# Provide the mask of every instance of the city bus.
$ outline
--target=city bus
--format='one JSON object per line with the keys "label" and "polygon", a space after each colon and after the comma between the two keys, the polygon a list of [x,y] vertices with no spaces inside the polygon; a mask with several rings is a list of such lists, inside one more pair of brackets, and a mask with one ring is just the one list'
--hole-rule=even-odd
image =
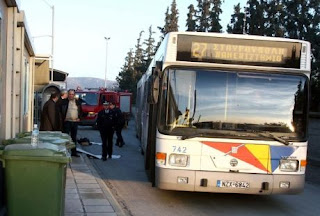
{"label": "city bus", "polygon": [[145,168],[152,185],[164,190],[254,194],[266,195],[273,194],[296,194],[302,192],[304,188],[308,139],[307,135],[309,87],[311,63],[310,42],[283,38],[215,33],[183,32],[173,32],[166,35],[147,70],[137,84],[136,113],[136,134],[141,142],[141,151],[144,156]]}

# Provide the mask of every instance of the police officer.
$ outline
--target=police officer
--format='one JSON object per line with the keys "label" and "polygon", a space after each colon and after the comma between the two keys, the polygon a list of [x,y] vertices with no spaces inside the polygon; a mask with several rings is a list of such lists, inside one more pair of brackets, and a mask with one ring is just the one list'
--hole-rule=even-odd
{"label": "police officer", "polygon": [[123,114],[120,108],[116,107],[114,103],[112,103],[111,108],[111,110],[114,110],[116,117],[116,123],[115,130],[117,137],[116,144],[114,145],[121,147],[126,144],[125,143],[122,136],[122,130],[125,124],[125,119]]}
{"label": "police officer", "polygon": [[100,134],[102,142],[102,160],[105,161],[107,160],[107,155],[110,159],[112,158],[113,144],[113,138],[114,130],[116,123],[116,116],[114,110],[111,110],[110,106],[112,105],[108,102],[104,102],[103,105],[104,109],[102,110],[98,113],[97,122],[97,126],[100,132]]}

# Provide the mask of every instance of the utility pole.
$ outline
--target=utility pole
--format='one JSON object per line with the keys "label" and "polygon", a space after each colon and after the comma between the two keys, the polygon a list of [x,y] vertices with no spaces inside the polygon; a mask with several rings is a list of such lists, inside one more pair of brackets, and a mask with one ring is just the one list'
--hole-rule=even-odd
{"label": "utility pole", "polygon": [[105,67],[105,83],[104,86],[106,90],[107,87],[107,64],[108,50],[108,42],[110,39],[110,37],[104,37],[106,41],[106,52]]}

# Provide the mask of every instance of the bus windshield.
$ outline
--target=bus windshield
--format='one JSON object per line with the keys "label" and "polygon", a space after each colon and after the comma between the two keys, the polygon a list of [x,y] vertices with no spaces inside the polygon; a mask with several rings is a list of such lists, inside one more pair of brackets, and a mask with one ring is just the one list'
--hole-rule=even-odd
{"label": "bus windshield", "polygon": [[284,140],[302,141],[306,139],[307,110],[308,93],[307,84],[307,77],[301,75],[258,72],[249,72],[223,71],[200,69],[167,69],[163,76],[160,106],[159,125],[159,129],[160,133],[182,136],[224,137],[258,139],[265,138],[280,137]]}
{"label": "bus windshield", "polygon": [[80,100],[82,104],[95,106],[98,105],[98,95],[97,93],[89,92],[76,92],[76,94],[79,98],[79,100]]}

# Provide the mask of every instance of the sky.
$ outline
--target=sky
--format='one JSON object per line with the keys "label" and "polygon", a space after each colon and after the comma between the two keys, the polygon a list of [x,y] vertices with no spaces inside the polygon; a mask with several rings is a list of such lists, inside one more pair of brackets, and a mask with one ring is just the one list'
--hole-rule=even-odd
{"label": "sky", "polygon": [[[55,69],[69,73],[69,77],[94,77],[103,79],[107,73],[107,80],[115,80],[123,65],[128,52],[130,48],[134,48],[139,36],[140,31],[144,30],[143,39],[148,38],[148,28],[152,25],[156,42],[158,42],[160,35],[157,26],[164,26],[164,18],[166,10],[171,4],[172,0],[104,0],[19,0],[20,4],[20,9],[25,11],[27,22],[35,48],[36,54],[51,54],[52,50],[52,39],[54,37],[53,53],[54,59],[53,64]],[[239,2],[241,7],[245,6],[246,0],[226,0],[222,5],[221,25],[225,31],[227,25],[230,21],[234,5]],[[197,0],[176,0],[179,13],[179,31],[186,31],[185,25],[188,11],[188,6],[191,4],[197,5]],[[54,26],[52,23],[52,11],[54,11]],[[54,27],[54,33],[52,38],[52,25]],[[104,37],[110,37],[110,40],[106,41]]]}

